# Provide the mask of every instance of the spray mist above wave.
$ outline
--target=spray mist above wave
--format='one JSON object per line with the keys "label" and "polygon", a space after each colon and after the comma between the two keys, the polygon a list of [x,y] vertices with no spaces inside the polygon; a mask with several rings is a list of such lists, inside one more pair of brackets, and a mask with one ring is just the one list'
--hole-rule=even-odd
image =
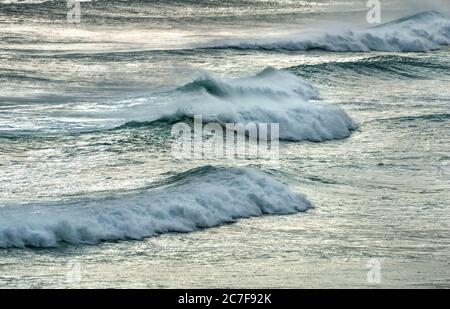
{"label": "spray mist above wave", "polygon": [[[165,121],[170,123],[197,115],[202,115],[204,122],[233,123],[279,123],[280,132],[279,136],[282,140],[299,141],[305,140],[314,141],[321,141],[348,137],[357,126],[347,114],[338,107],[309,102],[313,98],[318,98],[319,94],[311,83],[289,72],[268,68],[254,76],[224,81],[205,73],[198,79],[179,88],[174,92],[172,100],[156,118],[150,121]],[[133,122],[134,127],[137,122]]]}
{"label": "spray mist above wave", "polygon": [[232,222],[236,219],[271,214],[291,214],[306,210],[311,206],[304,196],[293,192],[285,185],[260,171],[248,168],[234,168],[203,166],[178,175],[161,186],[125,196],[100,199],[85,200],[62,204],[5,206],[0,208],[0,248],[29,246],[36,247],[56,247],[62,243],[81,244],[96,244],[102,241],[114,241],[128,239],[139,239],[169,232],[188,232],[225,223]]}
{"label": "spray mist above wave", "polygon": [[434,11],[427,11],[409,17],[403,18],[372,28],[360,30],[348,30],[294,35],[287,37],[276,39],[264,40],[242,41],[238,40],[230,41],[214,42],[204,47],[209,48],[263,49],[261,50],[296,50],[303,51],[315,49],[338,52],[356,52],[379,51],[406,52],[425,52],[439,49],[443,46],[450,45],[450,19],[446,16]]}

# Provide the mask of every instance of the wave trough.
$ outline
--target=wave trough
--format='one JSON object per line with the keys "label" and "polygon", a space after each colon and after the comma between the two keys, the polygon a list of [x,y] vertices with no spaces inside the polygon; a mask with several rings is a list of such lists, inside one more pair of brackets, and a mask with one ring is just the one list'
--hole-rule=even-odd
{"label": "wave trough", "polygon": [[341,80],[347,78],[354,79],[356,75],[364,75],[386,79],[390,78],[423,79],[428,79],[431,77],[441,77],[448,76],[450,72],[450,64],[442,59],[427,57],[418,57],[391,55],[382,55],[369,57],[355,60],[335,62],[336,61],[313,64],[300,65],[289,68],[289,70],[295,73],[308,78],[315,76],[319,77],[323,79],[331,76]]}

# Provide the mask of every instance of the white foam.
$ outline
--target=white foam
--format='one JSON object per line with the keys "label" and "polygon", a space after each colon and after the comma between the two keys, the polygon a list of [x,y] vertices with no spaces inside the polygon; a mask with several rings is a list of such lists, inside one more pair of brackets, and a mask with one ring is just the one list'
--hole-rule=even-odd
{"label": "white foam", "polygon": [[164,107],[165,111],[156,118],[163,119],[170,119],[181,116],[202,115],[205,122],[232,123],[280,123],[280,138],[284,140],[299,141],[303,140],[316,141],[321,141],[348,137],[357,126],[347,114],[338,107],[310,102],[309,98],[318,98],[318,93],[311,83],[289,72],[269,68],[254,76],[228,81],[224,81],[205,73],[197,80],[180,88],[177,93],[172,103]]}
{"label": "white foam", "polygon": [[100,199],[81,200],[63,204],[6,206],[0,208],[0,248],[29,246],[38,247],[55,247],[63,242],[75,244],[96,244],[102,241],[110,241],[128,239],[140,239],[167,232],[187,232],[202,228],[214,226],[240,218],[258,216],[265,214],[290,214],[306,210],[311,204],[300,194],[290,191],[288,187],[262,172],[247,168],[231,168],[207,166],[192,170],[178,176],[170,184],[125,196]]}
{"label": "white foam", "polygon": [[409,17],[400,19],[380,26],[361,30],[353,30],[349,29],[317,33],[302,33],[281,38],[266,40],[236,40],[216,41],[202,47],[226,48],[227,47],[244,49],[293,50],[304,50],[319,49],[338,52],[355,52],[378,51],[405,52],[424,52],[438,49],[446,45],[450,45],[450,20],[448,17],[432,11],[428,11]]}

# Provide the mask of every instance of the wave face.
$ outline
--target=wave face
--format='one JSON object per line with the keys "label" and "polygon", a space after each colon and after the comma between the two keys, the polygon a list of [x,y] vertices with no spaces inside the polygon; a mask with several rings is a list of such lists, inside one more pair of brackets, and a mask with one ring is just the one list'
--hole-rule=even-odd
{"label": "wave face", "polygon": [[239,218],[258,216],[266,214],[291,214],[306,210],[311,204],[300,194],[290,191],[288,187],[262,172],[247,168],[232,168],[205,166],[177,175],[161,186],[132,195],[93,200],[86,200],[56,205],[36,205],[4,206],[0,214],[0,247],[56,247],[62,243],[81,244],[96,244],[102,241],[114,241],[128,239],[139,239],[169,232],[188,232],[233,221]]}
{"label": "wave face", "polygon": [[450,63],[441,59],[426,57],[414,57],[394,55],[381,55],[350,61],[328,62],[316,64],[299,65],[288,69],[296,73],[309,78],[313,76],[324,76],[328,77],[334,73],[336,78],[343,79],[348,78],[353,79],[355,75],[377,76],[383,78],[429,79],[431,77],[448,76],[450,73]]}
{"label": "wave face", "polygon": [[261,49],[266,50],[296,50],[303,51],[315,49],[338,52],[356,52],[379,51],[406,52],[425,52],[433,50],[438,50],[443,46],[450,45],[450,18],[433,11],[427,11],[406,18],[402,18],[373,28],[362,30],[353,31],[349,30],[340,32],[303,35],[293,36],[269,41],[257,40],[250,42],[236,42],[215,43],[211,44],[210,48]]}
{"label": "wave face", "polygon": [[311,83],[289,72],[268,68],[254,76],[225,82],[206,73],[197,80],[177,89],[175,103],[168,107],[155,121],[161,121],[172,122],[202,114],[204,122],[233,123],[279,123],[280,129],[280,139],[284,140],[297,141],[307,140],[312,141],[321,141],[348,137],[357,126],[345,112],[337,107],[309,102],[313,98],[318,98],[319,94]]}

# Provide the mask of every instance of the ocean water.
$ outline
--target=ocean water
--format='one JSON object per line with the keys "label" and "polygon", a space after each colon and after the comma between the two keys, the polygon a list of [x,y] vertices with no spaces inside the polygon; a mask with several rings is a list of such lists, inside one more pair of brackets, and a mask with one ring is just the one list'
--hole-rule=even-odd
{"label": "ocean water", "polygon": [[[382,1],[382,25],[368,24],[366,1],[288,0],[178,1],[174,0],[82,1],[80,24],[68,24],[66,1],[24,0],[0,0],[0,288],[59,288],[128,287],[143,288],[236,287],[389,288],[450,287],[450,6],[448,1]],[[201,113],[206,122],[280,122],[279,162],[275,166],[258,159],[237,160],[215,159],[177,160],[171,156],[171,125]]]}

